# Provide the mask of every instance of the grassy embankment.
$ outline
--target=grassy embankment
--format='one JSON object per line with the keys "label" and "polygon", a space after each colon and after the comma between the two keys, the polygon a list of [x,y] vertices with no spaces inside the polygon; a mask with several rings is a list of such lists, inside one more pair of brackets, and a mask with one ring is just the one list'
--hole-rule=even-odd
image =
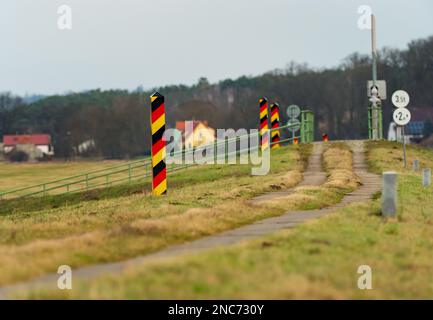
{"label": "grassy embankment", "polygon": [[[309,222],[297,228],[234,247],[216,250],[191,257],[179,257],[163,263],[156,263],[133,267],[124,274],[110,277],[106,276],[87,283],[83,282],[76,285],[72,291],[66,292],[59,291],[31,293],[26,297],[41,298],[53,297],[60,298],[248,298],[282,299],[299,298],[306,299],[329,298],[335,299],[344,298],[414,298],[433,299],[433,187],[425,188],[421,187],[421,174],[402,169],[401,145],[393,143],[368,143],[368,157],[370,168],[377,173],[389,170],[399,171],[399,195],[400,203],[398,219],[384,220],[380,214],[380,199],[367,203],[353,204],[319,220]],[[358,267],[367,264],[373,269],[373,290],[361,290],[357,289]],[[414,147],[409,147],[409,160],[419,159],[423,167],[433,167],[433,151]]]}
{"label": "grassy embankment", "polygon": [[95,190],[88,193],[22,200],[7,200],[1,202],[0,215],[0,285],[26,280],[39,275],[56,272],[58,265],[67,264],[74,268],[91,264],[117,261],[156,251],[169,245],[187,241],[235,227],[267,217],[284,213],[282,208],[252,207],[247,200],[259,194],[277,189],[281,190],[295,186],[302,179],[302,174],[311,146],[303,145],[294,147],[285,147],[272,152],[270,174],[266,176],[250,176],[251,168],[247,165],[231,165],[199,166],[178,172],[169,177],[169,192],[167,197],[156,198],[150,195],[148,183],[118,186],[104,190]]}
{"label": "grassy embankment", "polygon": [[[75,283],[74,290],[66,292],[62,291],[30,293],[29,297],[45,298],[49,297],[64,298],[207,298],[255,297],[266,297],[273,294],[266,288],[278,285],[279,277],[284,275],[280,272],[291,265],[279,265],[279,259],[287,256],[291,243],[281,246],[271,237],[263,241],[231,249],[219,250],[184,259],[178,258],[171,262],[142,267],[138,266],[133,268],[125,274],[115,277],[104,277],[95,280],[90,283]],[[266,208],[266,212],[282,212],[292,209],[308,209],[314,207],[321,207],[338,202],[345,193],[353,190],[357,183],[357,178],[352,171],[352,155],[345,144],[331,144],[324,153],[324,161],[329,174],[327,183],[321,187],[298,187],[296,192],[288,196],[262,204],[258,207],[244,207],[244,203],[237,201],[234,205],[240,213],[245,209],[248,215],[256,214]],[[190,221],[181,227],[189,229]],[[262,292],[257,294],[256,288],[261,288]],[[220,216],[212,223],[219,223]],[[234,210],[224,206],[225,211]],[[280,240],[280,244],[284,244],[286,240]],[[256,279],[260,279],[259,283],[255,283]],[[302,235],[300,241],[305,241]]]}

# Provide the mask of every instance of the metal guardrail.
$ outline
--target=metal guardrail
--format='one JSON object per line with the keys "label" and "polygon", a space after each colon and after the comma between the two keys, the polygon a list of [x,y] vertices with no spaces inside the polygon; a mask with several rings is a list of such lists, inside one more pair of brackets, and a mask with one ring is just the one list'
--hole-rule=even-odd
{"label": "metal guardrail", "polygon": [[[151,177],[152,170],[150,157],[102,169],[88,172],[81,174],[30,186],[24,187],[2,192],[0,192],[0,200],[4,199],[28,197],[34,196],[57,195],[78,192],[88,191],[101,188],[108,187],[128,182],[144,180]],[[213,143],[198,147],[204,149],[212,145],[215,149],[220,145],[227,144],[234,141],[238,142],[242,138],[248,136],[249,138],[252,134],[248,134],[240,136],[222,141],[215,140]],[[196,165],[194,164],[183,164],[179,165],[171,164],[167,166],[167,172],[172,173]],[[183,158],[187,154],[195,152],[196,149],[187,149],[173,154],[172,156],[181,154]],[[269,129],[269,132],[289,128],[293,125],[286,125],[277,128]],[[300,136],[281,140],[277,143],[284,144],[292,141]],[[225,147],[225,152],[224,157],[232,156],[233,152],[229,153]],[[235,150],[237,155],[247,150]],[[259,147],[247,149],[253,151]]]}

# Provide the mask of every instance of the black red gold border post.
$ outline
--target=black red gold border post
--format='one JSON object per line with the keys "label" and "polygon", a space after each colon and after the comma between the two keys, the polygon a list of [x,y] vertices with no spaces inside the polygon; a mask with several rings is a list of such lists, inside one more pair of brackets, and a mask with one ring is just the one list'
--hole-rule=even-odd
{"label": "black red gold border post", "polygon": [[259,99],[260,115],[260,129],[259,133],[260,137],[260,141],[261,149],[262,151],[268,148],[269,148],[269,134],[268,129],[269,131],[268,108],[268,100],[264,97]]}
{"label": "black red gold border post", "polygon": [[277,103],[273,103],[270,108],[271,116],[271,127],[273,130],[271,133],[271,149],[278,149],[280,146],[279,142],[280,140],[280,134],[279,130],[275,130],[280,126],[279,119],[279,104]]}
{"label": "black red gold border post", "polygon": [[163,138],[165,130],[166,119],[165,114],[165,100],[163,96],[157,92],[150,96],[151,104],[151,122],[152,144],[151,152],[152,154],[152,190],[154,195],[158,196],[165,195],[167,191],[166,162],[165,164],[166,150],[166,143]]}
{"label": "black red gold border post", "polygon": [[329,142],[329,135],[325,133],[326,134],[322,134],[322,141],[325,142]]}

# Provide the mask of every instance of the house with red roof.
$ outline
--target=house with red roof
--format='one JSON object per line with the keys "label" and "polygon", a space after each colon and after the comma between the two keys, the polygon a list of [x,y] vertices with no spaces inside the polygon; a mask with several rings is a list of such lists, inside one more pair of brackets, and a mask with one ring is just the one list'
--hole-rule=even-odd
{"label": "house with red roof", "polygon": [[6,157],[11,154],[15,151],[21,151],[27,153],[29,157],[29,160],[35,160],[49,158],[53,157],[54,153],[54,149],[52,145],[51,138],[50,134],[28,134],[24,135],[3,135],[3,152]]}

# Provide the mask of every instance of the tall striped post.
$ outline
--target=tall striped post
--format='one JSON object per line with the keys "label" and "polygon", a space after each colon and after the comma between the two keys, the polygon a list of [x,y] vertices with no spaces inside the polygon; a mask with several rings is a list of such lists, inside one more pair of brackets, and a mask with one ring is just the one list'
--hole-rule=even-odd
{"label": "tall striped post", "polygon": [[280,140],[280,134],[279,130],[274,130],[279,127],[279,104],[277,103],[273,103],[270,108],[271,112],[271,128],[274,129],[271,133],[271,140],[272,144],[271,149],[278,149],[280,146],[279,142]]}
{"label": "tall striped post", "polygon": [[269,136],[268,129],[269,131],[268,118],[268,100],[265,98],[260,98],[259,100],[260,112],[260,132],[259,130],[261,149],[262,151],[268,148],[269,148]]}
{"label": "tall striped post", "polygon": [[152,172],[153,176],[152,185],[153,194],[157,196],[165,195],[167,191],[166,168],[165,158],[166,156],[166,143],[163,138],[165,130],[165,121],[166,123],[164,96],[156,92],[150,97],[151,101],[151,121],[152,143]]}

